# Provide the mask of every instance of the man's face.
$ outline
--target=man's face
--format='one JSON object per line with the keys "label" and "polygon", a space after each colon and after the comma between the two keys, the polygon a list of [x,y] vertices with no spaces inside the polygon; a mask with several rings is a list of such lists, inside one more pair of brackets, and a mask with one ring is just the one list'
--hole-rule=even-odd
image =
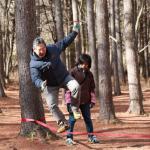
{"label": "man's face", "polygon": [[46,52],[46,47],[43,43],[38,45],[37,45],[35,49],[33,49],[36,54],[41,58],[43,58],[45,56]]}

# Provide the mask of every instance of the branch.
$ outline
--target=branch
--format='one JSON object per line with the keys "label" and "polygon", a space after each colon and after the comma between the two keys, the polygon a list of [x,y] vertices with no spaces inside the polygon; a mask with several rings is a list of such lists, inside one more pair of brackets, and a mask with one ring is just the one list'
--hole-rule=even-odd
{"label": "branch", "polygon": [[115,38],[110,35],[109,34],[109,38],[113,40],[113,41],[117,43],[118,42],[116,38]]}
{"label": "branch", "polygon": [[143,9],[144,7],[143,6],[143,2],[142,5],[138,15],[137,18],[135,26],[135,33],[137,31],[140,18],[142,14]]}
{"label": "branch", "polygon": [[139,49],[139,53],[140,53],[146,49],[150,44],[149,42],[149,44],[145,46],[145,47],[140,50]]}

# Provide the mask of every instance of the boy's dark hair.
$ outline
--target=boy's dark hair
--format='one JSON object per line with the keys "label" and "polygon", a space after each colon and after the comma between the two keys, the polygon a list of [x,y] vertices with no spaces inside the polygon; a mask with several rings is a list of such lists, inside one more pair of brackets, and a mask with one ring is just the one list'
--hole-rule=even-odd
{"label": "boy's dark hair", "polygon": [[81,54],[78,59],[78,61],[76,65],[87,63],[89,68],[91,68],[91,64],[92,62],[91,57],[87,54]]}

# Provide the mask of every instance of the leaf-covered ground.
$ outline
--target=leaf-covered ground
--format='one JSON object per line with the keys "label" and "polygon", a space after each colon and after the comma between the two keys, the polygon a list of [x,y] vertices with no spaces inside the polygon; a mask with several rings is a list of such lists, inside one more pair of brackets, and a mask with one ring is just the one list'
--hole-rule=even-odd
{"label": "leaf-covered ground", "polygon": [[[60,138],[59,140],[48,140],[47,142],[43,142],[38,139],[26,138],[18,136],[20,128],[20,111],[18,91],[18,87],[16,85],[12,85],[8,87],[6,93],[8,97],[0,99],[0,108],[2,109],[2,113],[0,113],[0,150],[59,150],[67,150],[71,149],[73,150],[80,149],[84,150],[88,149],[107,150],[149,150],[150,148],[150,115],[139,116],[128,114],[126,113],[129,103],[128,91],[124,90],[122,95],[120,96],[113,97],[116,113],[117,118],[122,121],[122,124],[107,125],[103,125],[98,121],[99,105],[98,101],[97,104],[92,110],[92,118],[94,126],[95,133],[98,138],[101,141],[100,144],[91,144],[87,142],[87,135],[84,134],[86,131],[83,119],[76,121],[75,132],[81,132],[81,134],[74,136],[74,140],[78,143],[76,145],[70,146],[66,145],[65,140],[66,139],[65,135],[59,134]],[[145,100],[144,101],[144,108],[147,114],[150,114],[150,88],[144,88],[143,92]],[[48,110],[47,106],[44,101],[45,112],[46,116],[47,124],[51,127],[57,128],[57,126]],[[60,108],[63,110],[66,115],[66,119],[68,117],[65,105],[60,104]]]}

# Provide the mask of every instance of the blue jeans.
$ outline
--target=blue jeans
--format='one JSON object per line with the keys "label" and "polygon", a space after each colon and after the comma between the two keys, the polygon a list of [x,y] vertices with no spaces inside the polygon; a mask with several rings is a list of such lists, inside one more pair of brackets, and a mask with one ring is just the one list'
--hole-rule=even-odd
{"label": "blue jeans", "polygon": [[[91,118],[90,105],[88,104],[83,104],[79,106],[80,110],[81,110],[82,116],[83,116],[86,127],[87,132],[89,133],[93,133],[93,124]],[[73,115],[71,108],[71,104],[67,104],[67,109],[69,113],[69,121],[68,119],[70,127],[68,131],[67,129],[68,132],[73,132],[75,123],[76,121]],[[68,133],[67,136],[67,138],[69,138],[73,139],[73,135],[72,133]],[[92,134],[88,134],[88,137],[94,136]]]}

